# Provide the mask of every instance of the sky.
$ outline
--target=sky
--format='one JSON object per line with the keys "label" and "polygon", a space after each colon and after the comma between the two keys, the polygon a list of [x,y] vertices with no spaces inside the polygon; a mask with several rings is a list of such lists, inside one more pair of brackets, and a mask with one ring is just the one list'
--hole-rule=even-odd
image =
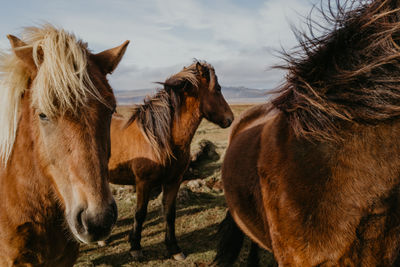
{"label": "sky", "polygon": [[194,59],[204,60],[213,65],[222,86],[241,86],[258,89],[273,89],[283,81],[285,72],[271,69],[272,66],[283,62],[277,55],[281,48],[292,49],[297,43],[291,30],[290,24],[300,27],[304,26],[304,16],[308,15],[313,5],[320,0],[136,0],[17,0],[3,2],[0,11],[0,49],[10,49],[6,34],[12,34],[18,36],[23,27],[37,25],[47,22],[73,33],[88,44],[92,52],[99,52],[119,45],[127,39],[131,42],[118,68],[108,77],[113,88],[118,91],[157,88],[154,82],[161,81],[192,63]]}

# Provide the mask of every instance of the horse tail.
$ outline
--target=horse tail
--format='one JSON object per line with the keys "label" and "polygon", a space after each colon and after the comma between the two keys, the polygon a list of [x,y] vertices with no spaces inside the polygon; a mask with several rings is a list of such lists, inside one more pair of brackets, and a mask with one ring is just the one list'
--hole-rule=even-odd
{"label": "horse tail", "polygon": [[219,238],[217,249],[217,253],[215,257],[213,262],[213,266],[232,266],[239,254],[243,244],[244,236],[243,232],[239,228],[236,224],[228,210],[225,219],[220,223],[217,235]]}

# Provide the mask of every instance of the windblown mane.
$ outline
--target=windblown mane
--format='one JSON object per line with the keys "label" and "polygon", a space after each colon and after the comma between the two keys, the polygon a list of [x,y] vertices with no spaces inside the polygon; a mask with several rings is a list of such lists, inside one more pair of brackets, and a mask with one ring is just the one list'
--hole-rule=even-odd
{"label": "windblown mane", "polygon": [[296,32],[300,43],[299,49],[292,56],[284,52],[288,65],[279,67],[288,70],[287,81],[279,91],[279,95],[272,102],[275,106],[286,114],[295,133],[299,136],[320,140],[339,140],[340,136],[338,131],[344,122],[370,124],[375,124],[393,119],[400,115],[400,1],[394,0],[378,0],[372,1],[350,0],[341,5],[336,1],[336,8],[333,8],[333,1],[329,1],[328,9],[321,8],[322,14],[333,29],[324,28],[326,33],[319,37],[314,37],[315,28],[310,18],[310,34]]}
{"label": "windblown mane", "polygon": [[[21,39],[26,43],[26,47],[31,47],[33,51],[33,59],[38,68],[37,75],[31,86],[32,105],[47,116],[52,117],[62,114],[67,111],[77,113],[79,108],[91,97],[103,101],[100,94],[90,79],[87,70],[87,45],[62,29],[57,29],[51,25],[47,24],[41,27],[24,28]],[[28,88],[29,74],[23,63],[12,53],[0,52],[0,157],[5,164],[11,153],[15,138],[18,122],[18,118],[21,96]]]}
{"label": "windblown mane", "polygon": [[[128,126],[135,121],[141,130],[144,136],[151,145],[158,160],[164,164],[169,160],[174,157],[173,152],[171,130],[173,117],[178,115],[183,93],[184,90],[189,87],[198,88],[199,83],[197,70],[196,69],[196,64],[199,63],[204,67],[211,70],[211,66],[205,62],[200,62],[196,60],[193,64],[188,67],[183,68],[183,70],[167,79],[163,84],[165,87],[152,97],[148,97],[144,100],[144,104],[133,106],[133,113],[127,123]],[[169,85],[179,83],[184,85],[182,91],[177,91]]]}

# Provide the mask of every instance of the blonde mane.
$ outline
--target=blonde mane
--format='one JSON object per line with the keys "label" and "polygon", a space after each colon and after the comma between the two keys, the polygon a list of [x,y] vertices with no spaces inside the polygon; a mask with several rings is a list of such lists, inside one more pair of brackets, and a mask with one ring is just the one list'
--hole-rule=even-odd
{"label": "blonde mane", "polygon": [[[95,98],[104,103],[103,99],[91,80],[87,71],[87,45],[78,39],[72,34],[68,33],[62,29],[57,29],[51,25],[47,24],[41,27],[33,27],[25,28],[22,34],[22,41],[33,50],[33,59],[38,69],[37,74],[31,85],[32,106],[40,112],[51,118],[63,114],[67,111],[77,114],[79,107],[83,106],[89,97]],[[13,52],[9,53],[0,52],[0,157],[5,164],[11,154],[17,130],[21,97],[24,91],[28,89],[30,76],[28,71],[21,60],[17,58]]]}

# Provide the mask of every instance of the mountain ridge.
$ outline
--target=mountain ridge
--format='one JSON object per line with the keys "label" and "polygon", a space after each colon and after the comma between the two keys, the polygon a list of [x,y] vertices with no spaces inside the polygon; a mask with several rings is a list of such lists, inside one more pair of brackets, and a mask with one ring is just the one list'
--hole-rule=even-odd
{"label": "mountain ridge", "polygon": [[[222,92],[224,96],[228,103],[260,103],[268,101],[269,96],[268,92],[271,90],[267,89],[254,89],[241,86],[236,87],[232,86],[222,86]],[[136,90],[116,91],[115,94],[119,105],[127,105],[138,104],[142,103],[145,97],[153,95],[157,92],[157,89],[138,89]]]}

